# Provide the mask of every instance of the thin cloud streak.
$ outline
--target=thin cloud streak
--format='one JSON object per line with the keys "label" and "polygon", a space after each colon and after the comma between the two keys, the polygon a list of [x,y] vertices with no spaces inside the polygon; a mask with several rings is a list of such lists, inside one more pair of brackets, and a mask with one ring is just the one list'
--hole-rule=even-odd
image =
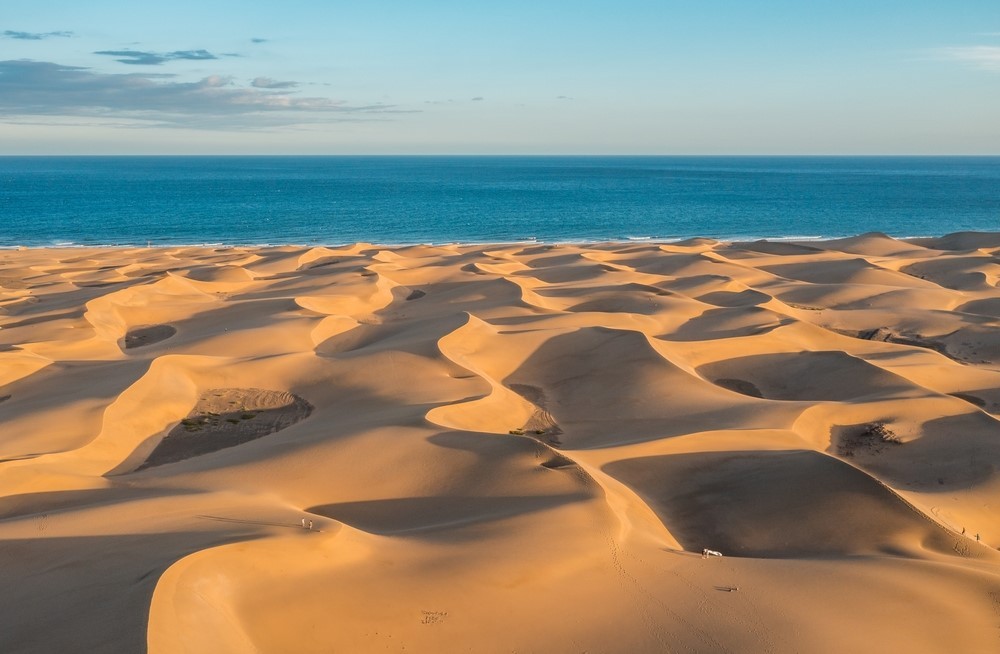
{"label": "thin cloud streak", "polygon": [[56,31],[40,33],[36,33],[10,30],[7,30],[1,33],[4,38],[23,40],[43,40],[49,38],[67,38],[75,36],[72,31]]}
{"label": "thin cloud streak", "polygon": [[26,60],[0,61],[0,117],[51,116],[95,117],[150,121],[176,126],[212,128],[220,127],[249,129],[286,124],[310,123],[404,112],[388,104],[352,105],[326,98],[295,96],[275,90],[237,86],[231,77],[213,75],[194,82],[175,82],[170,75],[146,73],[112,74],[96,73],[87,68]]}
{"label": "thin cloud streak", "polygon": [[960,62],[979,69],[994,71],[1000,71],[1000,46],[966,46],[964,47],[956,47],[942,48],[937,51],[940,55],[947,59]]}
{"label": "thin cloud streak", "polygon": [[257,77],[252,80],[251,84],[254,88],[267,89],[288,89],[297,87],[299,83],[292,81],[279,81],[266,77]]}
{"label": "thin cloud streak", "polygon": [[218,60],[217,56],[203,49],[197,50],[186,50],[163,53],[129,50],[105,50],[93,52],[94,54],[115,57],[118,62],[131,65],[160,65],[173,60]]}

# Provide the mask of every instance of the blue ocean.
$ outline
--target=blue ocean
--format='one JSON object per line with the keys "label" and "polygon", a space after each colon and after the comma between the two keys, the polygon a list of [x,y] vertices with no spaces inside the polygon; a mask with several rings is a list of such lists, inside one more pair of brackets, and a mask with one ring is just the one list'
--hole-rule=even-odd
{"label": "blue ocean", "polygon": [[363,241],[387,244],[514,241],[573,242],[681,239],[698,235],[734,241],[761,238],[831,238],[878,230],[898,237],[941,235],[952,231],[1000,231],[1000,157],[704,157],[334,156],[330,157],[214,156],[210,157],[0,157],[0,246],[221,244],[341,244]]}

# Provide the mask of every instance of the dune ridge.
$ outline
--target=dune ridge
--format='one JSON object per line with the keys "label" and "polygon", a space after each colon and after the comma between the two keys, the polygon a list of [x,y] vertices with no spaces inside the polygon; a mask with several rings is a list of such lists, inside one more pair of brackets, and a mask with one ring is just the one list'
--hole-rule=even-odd
{"label": "dune ridge", "polygon": [[361,651],[885,652],[995,651],[1000,631],[1000,303],[1000,235],[967,233],[904,241],[875,233],[829,241],[728,243],[709,239],[656,243],[218,248],[29,249],[0,251],[0,543],[6,558],[0,647],[3,651],[298,652]]}

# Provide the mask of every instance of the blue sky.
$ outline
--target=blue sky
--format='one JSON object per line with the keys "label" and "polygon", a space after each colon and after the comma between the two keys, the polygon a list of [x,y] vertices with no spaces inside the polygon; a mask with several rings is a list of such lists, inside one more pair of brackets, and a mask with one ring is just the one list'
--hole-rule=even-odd
{"label": "blue sky", "polygon": [[36,1],[5,3],[0,13],[0,154],[231,153],[444,153],[835,154],[1000,153],[1000,5],[999,1],[848,0],[652,2],[641,0],[550,2],[371,1],[357,2],[286,0],[280,3],[173,0],[169,3]]}

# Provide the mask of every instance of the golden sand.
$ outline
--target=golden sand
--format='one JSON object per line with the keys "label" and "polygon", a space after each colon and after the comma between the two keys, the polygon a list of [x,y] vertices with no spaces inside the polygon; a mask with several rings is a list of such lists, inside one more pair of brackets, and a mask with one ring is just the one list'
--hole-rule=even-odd
{"label": "golden sand", "polygon": [[532,245],[306,248],[41,249],[0,252],[0,649],[5,652],[601,652],[996,652],[1000,642],[1000,234],[966,234],[907,241],[871,234],[837,241],[724,243],[701,239],[672,244]]}

